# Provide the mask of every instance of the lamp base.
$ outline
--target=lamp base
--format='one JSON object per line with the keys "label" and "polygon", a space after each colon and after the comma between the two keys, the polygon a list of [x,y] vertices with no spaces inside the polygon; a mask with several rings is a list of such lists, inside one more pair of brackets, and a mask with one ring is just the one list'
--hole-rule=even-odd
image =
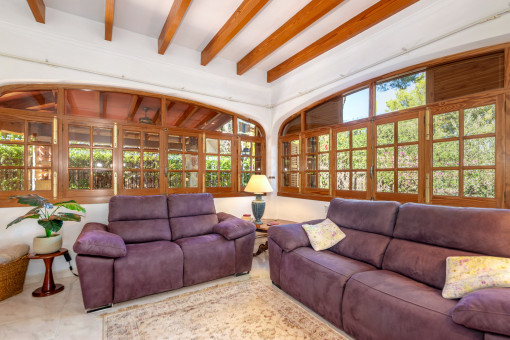
{"label": "lamp base", "polygon": [[252,203],[252,211],[255,218],[255,222],[253,222],[257,225],[260,225],[264,223],[261,220],[262,217],[264,213],[265,207],[265,202],[262,198],[262,195],[258,194],[257,196],[256,194],[256,198]]}

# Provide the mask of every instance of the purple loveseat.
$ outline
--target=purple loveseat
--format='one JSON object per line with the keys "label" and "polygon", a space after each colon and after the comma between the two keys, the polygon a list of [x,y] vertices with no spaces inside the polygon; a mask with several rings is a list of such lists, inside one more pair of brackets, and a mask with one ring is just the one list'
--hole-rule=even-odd
{"label": "purple loveseat", "polygon": [[483,339],[490,340],[510,338],[510,288],[489,288],[473,292],[461,299],[444,299],[441,294],[446,274],[446,260],[447,256],[482,255],[510,257],[510,211],[501,209],[457,208],[409,203],[402,205],[396,202],[332,199],[327,216],[346,233],[346,238],[326,251],[314,251],[300,223],[269,228],[269,259],[271,280],[284,291],[309,307],[339,328],[358,339]]}
{"label": "purple loveseat", "polygon": [[216,213],[212,194],[183,194],[164,196],[113,196],[109,203],[108,225],[97,223],[87,223],[74,244],[74,251],[78,254],[76,258],[85,309],[89,310],[140,297],[196,284],[235,274],[242,274],[251,271],[255,232],[255,225],[225,213]]}

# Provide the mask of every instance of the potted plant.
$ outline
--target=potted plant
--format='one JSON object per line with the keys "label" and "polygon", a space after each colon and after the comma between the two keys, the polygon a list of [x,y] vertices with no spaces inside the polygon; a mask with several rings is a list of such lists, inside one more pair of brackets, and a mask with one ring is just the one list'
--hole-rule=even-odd
{"label": "potted plant", "polygon": [[58,251],[62,245],[62,238],[60,234],[56,234],[61,228],[64,221],[81,221],[82,215],[66,212],[57,212],[60,208],[64,208],[75,211],[85,212],[84,208],[73,200],[62,202],[52,204],[46,199],[36,194],[31,194],[27,195],[13,196],[9,198],[16,198],[20,204],[30,205],[35,207],[24,215],[17,218],[8,224],[7,228],[26,219],[37,219],[39,224],[45,229],[45,235],[35,237],[33,241],[33,251],[38,254],[48,254]]}

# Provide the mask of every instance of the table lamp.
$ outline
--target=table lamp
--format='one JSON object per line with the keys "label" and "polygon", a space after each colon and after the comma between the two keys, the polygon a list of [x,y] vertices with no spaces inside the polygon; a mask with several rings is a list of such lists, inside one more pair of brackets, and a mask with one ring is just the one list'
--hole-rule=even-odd
{"label": "table lamp", "polygon": [[255,218],[255,225],[260,225],[264,223],[261,221],[265,208],[265,203],[262,198],[262,194],[273,191],[269,182],[265,175],[252,175],[244,191],[248,192],[255,193],[256,199],[252,201],[252,211]]}

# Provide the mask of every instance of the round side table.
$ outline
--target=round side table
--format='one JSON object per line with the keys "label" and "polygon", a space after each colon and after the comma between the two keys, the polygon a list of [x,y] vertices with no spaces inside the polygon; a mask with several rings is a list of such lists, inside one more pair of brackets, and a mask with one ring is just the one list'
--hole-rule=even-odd
{"label": "round side table", "polygon": [[69,251],[65,248],[61,248],[60,250],[54,253],[46,254],[40,254],[30,253],[28,257],[30,259],[43,259],[45,264],[45,268],[46,268],[44,280],[42,286],[33,291],[32,295],[35,297],[40,297],[49,296],[60,292],[64,290],[64,286],[61,284],[55,284],[54,282],[52,270],[52,264],[55,257],[63,255]]}

